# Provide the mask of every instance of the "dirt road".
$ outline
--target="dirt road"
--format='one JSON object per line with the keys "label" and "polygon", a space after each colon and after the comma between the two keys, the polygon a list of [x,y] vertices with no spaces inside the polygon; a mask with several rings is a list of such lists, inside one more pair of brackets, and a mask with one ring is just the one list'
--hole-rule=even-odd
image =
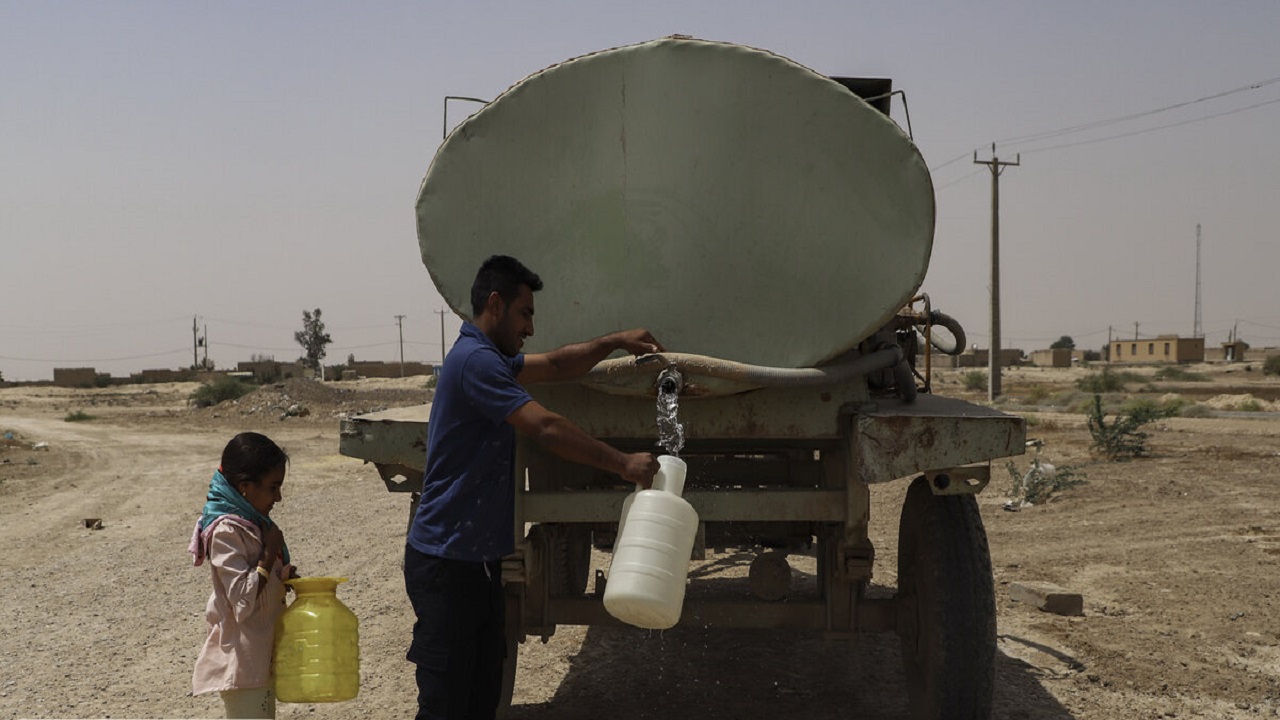
{"label": "dirt road", "polygon": [[[235,431],[258,430],[278,440],[293,457],[277,517],[304,574],[347,576],[340,595],[361,619],[362,685],[359,699],[336,705],[280,705],[280,718],[406,717],[412,712],[415,694],[410,666],[402,659],[412,617],[399,575],[408,500],[386,492],[372,467],[337,455],[338,405],[317,402],[303,419],[235,406],[191,411],[184,402],[193,385],[103,389],[0,388],[0,432],[15,436],[0,449],[0,593],[0,717],[210,717],[222,713],[217,697],[189,695],[191,665],[205,634],[203,607],[209,590],[207,570],[191,567],[186,542],[222,446]],[[997,585],[1000,638],[995,718],[1280,718],[1280,421],[1270,418],[1177,418],[1161,422],[1151,438],[1152,458],[1109,464],[1090,457],[1083,416],[1037,412],[1027,435],[1046,440],[1041,458],[1085,473],[1088,483],[1043,506],[1005,513],[1003,466],[979,500],[990,538]],[[906,713],[896,636],[867,635],[852,644],[786,632],[731,632],[685,628],[659,633],[626,629],[562,627],[547,645],[534,638],[522,646],[513,718],[807,717],[903,719]],[[906,482],[874,487],[872,537],[877,546],[876,589],[889,593],[894,585],[897,511]],[[1085,595],[1085,615],[1061,618],[1009,600],[1007,583],[1046,579]],[[719,572],[743,572],[750,555],[709,556]],[[797,583],[813,570],[806,558],[795,558]],[[86,422],[63,421],[76,408],[97,416]],[[85,518],[101,518],[102,529],[85,529]]]}

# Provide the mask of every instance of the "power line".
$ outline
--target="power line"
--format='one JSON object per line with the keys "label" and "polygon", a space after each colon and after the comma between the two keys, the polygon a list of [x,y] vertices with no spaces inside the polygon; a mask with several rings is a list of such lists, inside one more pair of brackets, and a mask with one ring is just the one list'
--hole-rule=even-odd
{"label": "power line", "polygon": [[1275,77],[1253,84],[1150,110],[1107,119],[1091,121],[1058,129],[998,140],[997,144],[1021,144],[1074,133],[1162,113],[1200,103],[1218,99],[1238,93],[1257,89],[1280,82],[1280,77]]}
{"label": "power line", "polygon": [[396,341],[386,341],[382,342],[358,345],[338,346],[333,346],[333,350],[345,350],[364,349],[377,347],[392,346],[397,345]]}
{"label": "power line", "polygon": [[959,183],[983,172],[982,168],[971,172],[957,179],[944,184],[935,188],[935,194],[943,189]]}
{"label": "power line", "polygon": [[279,352],[289,352],[300,351],[300,347],[283,348],[262,346],[263,345],[247,345],[228,342],[220,341],[219,346],[233,347],[239,349]]}
{"label": "power line", "polygon": [[1241,108],[1169,124],[1131,131],[1109,136],[1025,150],[1025,154],[1030,154],[1074,147],[1144,134],[1204,121],[1216,118],[1239,113],[1273,104],[1280,103],[1280,98],[1277,98]]}
{"label": "power line", "polygon": [[[995,142],[1001,145],[1021,145],[1108,126],[1170,111],[1248,91],[1260,89],[1280,82],[1280,77],[1274,77],[1256,83],[1153,109],[1111,118],[1090,121],[1057,129],[1010,137]],[[1063,149],[1139,135],[1240,113],[1279,103],[1280,99],[1274,99],[1247,106],[1186,120],[1140,129],[1103,137],[1023,150],[1027,154]],[[935,173],[960,161],[969,156],[971,152],[966,152],[929,168],[931,173]],[[936,192],[969,179],[977,173],[971,173],[934,188]]]}
{"label": "power line", "polygon": [[152,326],[157,324],[181,321],[185,322],[189,315],[184,315],[155,319],[132,321],[92,323],[85,324],[51,325],[45,323],[31,325],[0,323],[0,329],[39,330],[46,330],[50,329],[70,331],[103,328],[122,327]]}
{"label": "power line", "polygon": [[104,358],[71,359],[61,358],[28,358],[4,356],[0,356],[0,360],[4,360],[24,362],[82,363],[87,362],[111,362],[142,359],[178,354],[185,354],[186,348],[179,349],[162,352],[122,357]]}
{"label": "power line", "polygon": [[232,325],[270,329],[287,331],[292,332],[293,328],[287,328],[283,326],[247,321],[241,321],[222,318],[211,317],[205,316],[209,320]]}
{"label": "power line", "polygon": [[976,151],[974,148],[973,150],[967,151],[947,161],[935,166],[929,168],[931,173],[953,164],[970,156],[971,152]]}

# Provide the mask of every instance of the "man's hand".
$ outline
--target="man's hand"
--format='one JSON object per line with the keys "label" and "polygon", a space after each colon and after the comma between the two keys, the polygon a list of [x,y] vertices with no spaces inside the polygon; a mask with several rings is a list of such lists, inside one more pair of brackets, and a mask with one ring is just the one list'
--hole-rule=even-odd
{"label": "man's hand", "polygon": [[581,377],[616,350],[623,350],[634,355],[640,355],[665,351],[665,347],[655,339],[648,330],[639,328],[631,330],[611,333],[586,342],[563,346],[550,352],[526,355],[523,367],[517,377],[517,381],[525,385],[544,382],[559,382],[573,380]]}
{"label": "man's hand", "polygon": [[625,464],[621,476],[625,479],[635,484],[641,489],[649,489],[655,476],[659,469],[659,464],[655,456],[650,453],[634,453],[625,455]]}
{"label": "man's hand", "polygon": [[665,351],[664,347],[658,342],[648,330],[640,328],[619,332],[615,336],[619,344],[620,348],[634,355],[640,355]]}

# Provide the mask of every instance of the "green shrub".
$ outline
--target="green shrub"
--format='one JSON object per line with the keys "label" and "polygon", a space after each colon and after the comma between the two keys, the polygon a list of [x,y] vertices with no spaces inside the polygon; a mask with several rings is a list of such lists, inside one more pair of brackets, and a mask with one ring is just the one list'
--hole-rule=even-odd
{"label": "green shrub", "polygon": [[1180,417],[1195,418],[1212,417],[1212,410],[1206,405],[1196,403],[1180,408],[1179,413]]}
{"label": "green shrub", "polygon": [[1252,398],[1243,402],[1234,409],[1239,411],[1250,412],[1258,412],[1263,410],[1263,406],[1255,399]]}
{"label": "green shrub", "polygon": [[1085,475],[1068,466],[1056,467],[1047,463],[1042,463],[1035,457],[1026,473],[1020,475],[1014,461],[1009,461],[1006,467],[1012,482],[1008,494],[1010,498],[1009,509],[1015,509],[1028,505],[1042,504],[1049,501],[1055,494],[1086,483]]}
{"label": "green shrub", "polygon": [[1132,403],[1129,410],[1122,410],[1111,423],[1107,422],[1105,413],[1103,409],[1101,396],[1095,394],[1093,407],[1088,414],[1088,425],[1093,441],[1093,449],[1113,460],[1142,456],[1146,454],[1146,441],[1148,434],[1140,430],[1142,426],[1155,420],[1172,416],[1173,412],[1154,403]]}
{"label": "green shrub", "polygon": [[96,419],[97,417],[86,413],[81,410],[77,410],[77,411],[69,413],[64,419],[65,422],[77,422],[88,421]]}
{"label": "green shrub", "polygon": [[1105,368],[1099,373],[1092,373],[1077,380],[1076,385],[1080,390],[1091,393],[1123,392],[1126,380],[1139,381],[1136,375],[1130,372],[1112,372],[1110,368]]}
{"label": "green shrub", "polygon": [[1161,407],[1167,409],[1171,412],[1171,416],[1182,416],[1187,409],[1194,406],[1193,401],[1181,396],[1176,396],[1164,402]]}
{"label": "green shrub", "polygon": [[1120,407],[1119,412],[1123,414],[1128,414],[1132,415],[1136,413],[1156,415],[1164,408],[1157,400],[1149,397],[1134,397],[1123,403]]}
{"label": "green shrub", "polygon": [[1059,430],[1061,426],[1057,420],[1053,419],[1046,419],[1035,413],[1022,415],[1027,428],[1036,428],[1043,431],[1052,431]]}
{"label": "green shrub", "polygon": [[1070,408],[1079,403],[1079,402],[1084,395],[1074,389],[1069,391],[1062,391],[1053,395],[1049,402],[1051,405],[1062,408]]}
{"label": "green shrub", "polygon": [[1039,405],[1044,403],[1051,395],[1049,388],[1043,385],[1035,385],[1028,389],[1025,399],[1025,403],[1033,405]]}
{"label": "green shrub", "polygon": [[253,387],[235,378],[224,376],[220,376],[212,381],[203,384],[192,393],[190,397],[191,403],[197,407],[205,407],[215,405],[225,401],[237,399],[252,391]]}
{"label": "green shrub", "polygon": [[1153,378],[1158,381],[1197,382],[1205,382],[1209,380],[1208,376],[1202,373],[1194,372],[1175,366],[1169,366],[1158,369]]}
{"label": "green shrub", "polygon": [[1263,371],[1265,375],[1280,375],[1280,355],[1273,355],[1266,358],[1263,364]]}
{"label": "green shrub", "polygon": [[963,374],[962,379],[965,389],[973,391],[980,391],[988,388],[987,372],[975,370],[969,371]]}
{"label": "green shrub", "polygon": [[1078,399],[1071,404],[1068,408],[1068,412],[1075,414],[1087,414],[1093,409],[1093,401],[1090,399]]}
{"label": "green shrub", "polygon": [[1180,415],[1183,408],[1191,404],[1191,400],[1178,396],[1164,402],[1160,402],[1150,397],[1135,397],[1128,400],[1120,406],[1119,411],[1130,415],[1142,413],[1155,417],[1171,417]]}

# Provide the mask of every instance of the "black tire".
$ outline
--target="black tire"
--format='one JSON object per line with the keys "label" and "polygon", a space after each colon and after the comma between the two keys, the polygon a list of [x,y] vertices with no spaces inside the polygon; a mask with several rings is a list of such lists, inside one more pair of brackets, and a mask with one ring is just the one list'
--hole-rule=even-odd
{"label": "black tire", "polygon": [[934,496],[925,477],[919,477],[909,486],[900,519],[898,569],[898,625],[912,718],[916,720],[989,720],[991,714],[994,674],[996,631],[994,591],[988,543],[975,498],[971,495]]}

